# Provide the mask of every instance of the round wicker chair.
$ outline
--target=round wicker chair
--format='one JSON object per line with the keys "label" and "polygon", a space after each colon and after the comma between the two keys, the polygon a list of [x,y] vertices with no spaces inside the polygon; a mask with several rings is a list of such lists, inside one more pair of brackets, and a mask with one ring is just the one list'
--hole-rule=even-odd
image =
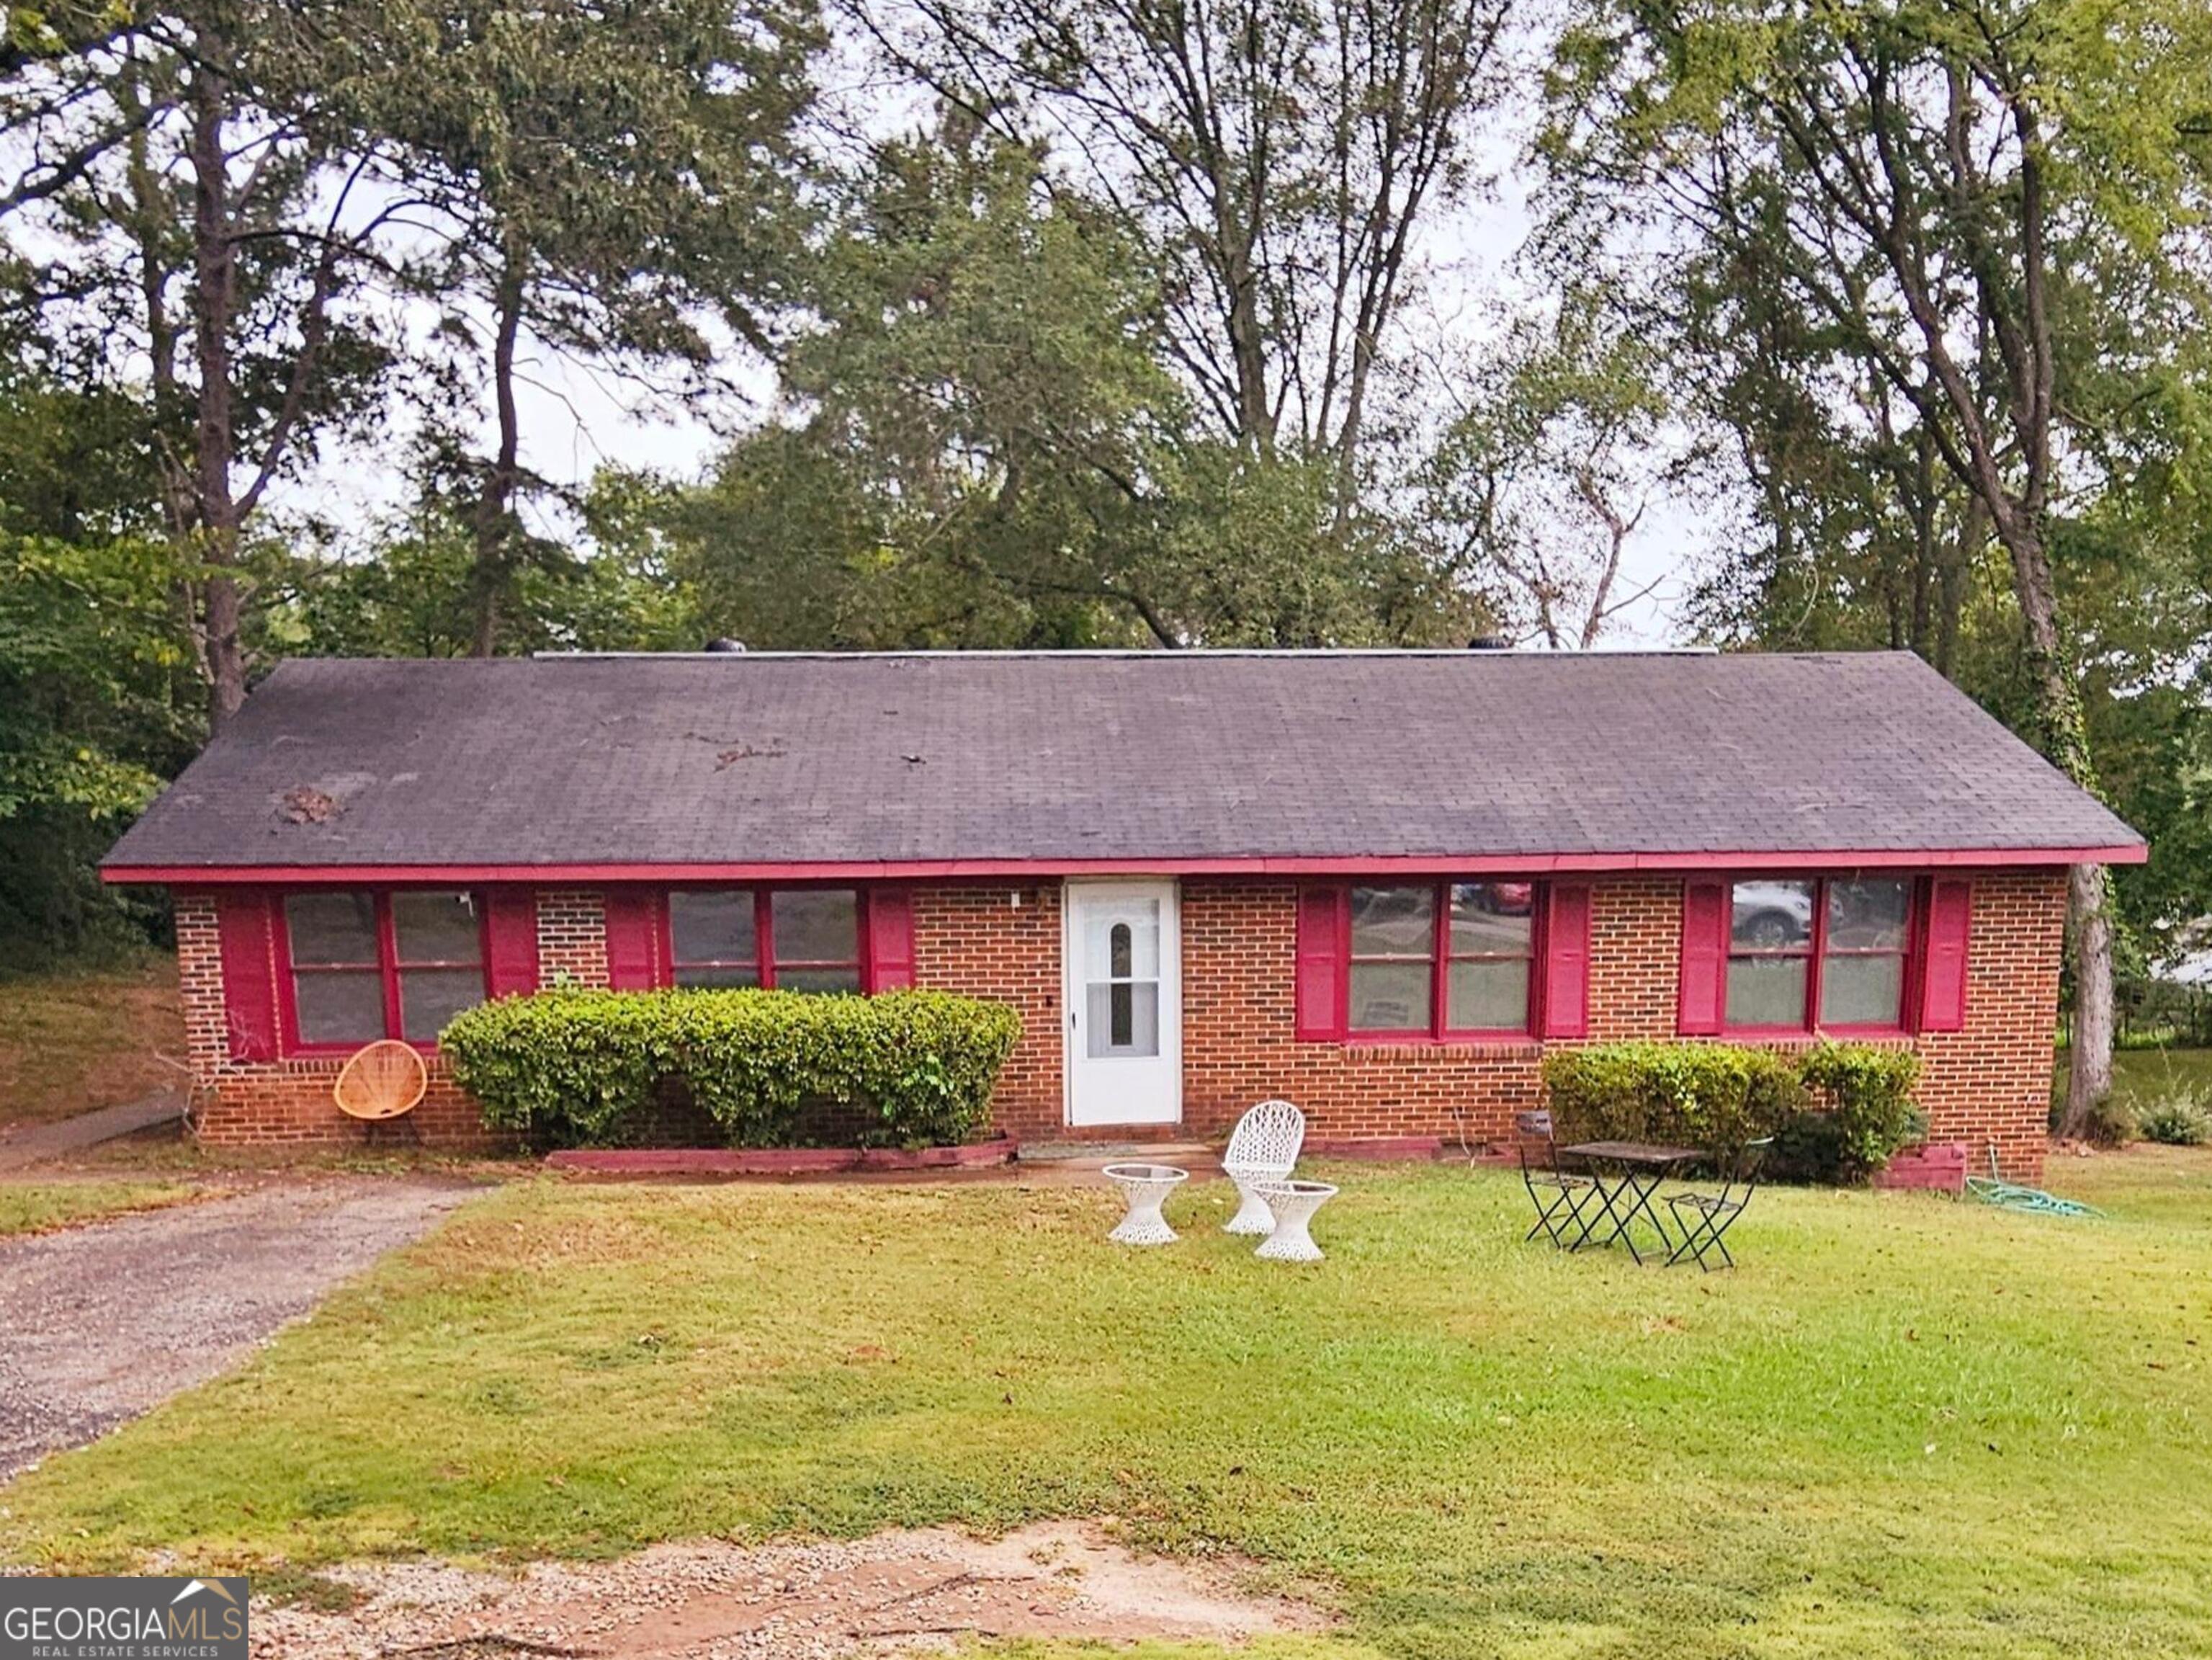
{"label": "round wicker chair", "polygon": [[343,1113],[363,1123],[365,1137],[373,1135],[376,1129],[410,1113],[422,1100],[427,1090],[427,1067],[421,1054],[404,1042],[386,1038],[371,1043],[348,1058],[332,1086],[335,1103]]}
{"label": "round wicker chair", "polygon": [[1302,1150],[1304,1126],[1303,1112],[1289,1101],[1273,1099],[1260,1102],[1242,1116],[1223,1155],[1222,1168],[1237,1187],[1242,1204],[1224,1230],[1232,1235],[1267,1235],[1274,1230],[1275,1217],[1266,1199],[1256,1190],[1261,1183],[1289,1178]]}

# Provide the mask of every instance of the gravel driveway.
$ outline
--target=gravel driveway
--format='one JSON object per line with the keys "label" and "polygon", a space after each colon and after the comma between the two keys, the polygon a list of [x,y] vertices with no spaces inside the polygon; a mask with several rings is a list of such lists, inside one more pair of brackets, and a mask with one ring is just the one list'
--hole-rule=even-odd
{"label": "gravel driveway", "polygon": [[283,1325],[310,1311],[330,1290],[391,1249],[416,1240],[475,1190],[463,1184],[408,1180],[339,1179],[265,1186],[234,1195],[0,1243],[0,1480],[49,1452],[88,1441],[182,1390],[227,1371]]}

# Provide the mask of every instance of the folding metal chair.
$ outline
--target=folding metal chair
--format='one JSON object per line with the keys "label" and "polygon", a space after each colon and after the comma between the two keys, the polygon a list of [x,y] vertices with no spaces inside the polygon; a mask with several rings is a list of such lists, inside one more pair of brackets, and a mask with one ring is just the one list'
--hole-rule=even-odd
{"label": "folding metal chair", "polygon": [[1667,1201],[1683,1231],[1683,1240],[1667,1258],[1669,1267],[1693,1256],[1702,1271],[1711,1271],[1708,1256],[1717,1255],[1724,1267],[1733,1269],[1736,1265],[1724,1242],[1724,1236],[1747,1207],[1757,1185],[1760,1167],[1774,1138],[1765,1137],[1741,1145],[1723,1174],[1723,1187],[1718,1194],[1687,1192],[1668,1195]]}
{"label": "folding metal chair", "polygon": [[1581,1212],[1596,1192],[1593,1178],[1560,1170],[1551,1113],[1541,1110],[1519,1113],[1515,1119],[1516,1144],[1525,1186],[1537,1213],[1535,1223],[1523,1237],[1525,1243],[1544,1233],[1557,1248],[1569,1246],[1568,1231],[1583,1232]]}

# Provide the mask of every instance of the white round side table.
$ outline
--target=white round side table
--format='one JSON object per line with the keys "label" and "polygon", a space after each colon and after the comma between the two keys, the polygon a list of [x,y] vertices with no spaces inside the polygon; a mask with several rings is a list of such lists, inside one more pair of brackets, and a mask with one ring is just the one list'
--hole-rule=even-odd
{"label": "white round side table", "polygon": [[1188,1171],[1176,1167],[1148,1164],[1121,1164],[1105,1166],[1103,1174],[1122,1189],[1127,1207],[1124,1218],[1108,1237],[1113,1242],[1127,1245],[1153,1245],[1174,1243],[1179,1237],[1162,1215],[1163,1202],[1176,1186],[1188,1179]]}
{"label": "white round side table", "polygon": [[1273,1231],[1256,1248],[1255,1257],[1272,1261],[1314,1262],[1322,1260],[1323,1254],[1310,1237],[1310,1222],[1319,1207],[1339,1191],[1334,1185],[1311,1181],[1287,1179],[1256,1183],[1255,1191],[1267,1205],[1274,1218]]}

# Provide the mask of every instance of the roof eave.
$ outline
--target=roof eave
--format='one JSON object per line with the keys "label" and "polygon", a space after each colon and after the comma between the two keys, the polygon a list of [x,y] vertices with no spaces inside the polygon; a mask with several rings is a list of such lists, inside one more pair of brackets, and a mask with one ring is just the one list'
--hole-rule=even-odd
{"label": "roof eave", "polygon": [[1149,875],[1344,876],[1474,871],[1504,875],[1955,867],[1996,867],[2140,864],[2148,858],[2148,846],[2140,841],[2102,846],[1614,852],[1538,854],[1482,853],[1322,856],[1263,854],[1171,858],[976,858],[884,860],[374,864],[104,863],[100,874],[106,884],[181,886],[335,883],[408,884],[751,882],[867,881]]}

